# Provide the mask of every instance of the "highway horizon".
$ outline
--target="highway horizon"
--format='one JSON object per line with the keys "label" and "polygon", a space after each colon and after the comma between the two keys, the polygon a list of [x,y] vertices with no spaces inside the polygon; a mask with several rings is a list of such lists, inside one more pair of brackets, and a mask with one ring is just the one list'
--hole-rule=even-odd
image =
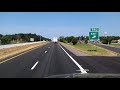
{"label": "highway horizon", "polygon": [[[77,56],[71,52],[58,42],[58,43],[51,42],[43,46],[33,50],[21,55],[18,54],[17,57],[13,56],[2,60],[0,61],[5,63],[1,63],[0,66],[0,78],[42,78],[55,75],[68,74],[78,73],[87,74],[93,73],[108,74],[120,74],[120,69],[119,71],[120,65],[120,57],[118,56]],[[12,59],[8,61],[4,62],[6,59],[10,59],[11,57]],[[12,58],[13,57],[14,57],[16,58]]]}

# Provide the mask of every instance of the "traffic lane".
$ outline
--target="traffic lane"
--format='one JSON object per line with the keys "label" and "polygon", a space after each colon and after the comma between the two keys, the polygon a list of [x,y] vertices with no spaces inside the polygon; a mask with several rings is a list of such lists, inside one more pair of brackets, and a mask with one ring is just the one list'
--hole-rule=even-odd
{"label": "traffic lane", "polygon": [[52,43],[48,43],[47,45],[40,47],[34,50],[24,54],[11,60],[4,63],[0,64],[0,77],[10,78],[9,77],[11,78],[12,76],[12,78],[17,77],[25,77],[27,76],[28,78],[31,73],[31,68],[38,59],[39,58],[40,60],[40,56],[41,58],[43,54],[44,56],[45,51],[50,49],[48,48],[51,44],[52,46]]}
{"label": "traffic lane", "polygon": [[[38,47],[35,47],[25,51],[23,51],[19,53],[9,56],[0,60],[0,62],[5,61],[6,60],[20,55],[21,56],[20,54],[22,54],[28,51],[29,52],[35,50],[38,48],[42,47],[42,48],[44,48],[49,45],[48,44],[52,44],[52,43],[48,43],[46,45],[40,46],[40,47],[38,46]],[[45,46],[45,47],[44,46]],[[1,63],[0,64],[1,64]]]}
{"label": "traffic lane", "polygon": [[88,73],[112,73],[116,74],[120,73],[120,57],[111,57],[103,56],[105,57],[101,56],[82,56],[80,57],[73,57],[75,58],[77,62],[82,64],[83,68],[85,68],[89,69]]}
{"label": "traffic lane", "polygon": [[[17,77],[22,78],[32,78],[34,75],[36,71],[36,69],[38,66],[38,65],[43,63],[44,61],[44,57],[46,57],[46,55],[50,50],[50,49],[53,45],[53,43],[52,43],[46,47],[47,48],[43,50],[42,53],[39,53],[39,54],[36,58],[34,62],[33,61],[31,65],[28,69],[28,71],[26,68],[26,72],[25,70],[23,70],[19,72],[23,72],[25,73],[19,73]],[[40,49],[36,51],[35,54],[38,52],[40,52],[40,50]],[[40,69],[39,67],[38,70]],[[43,68],[43,70],[44,70],[44,69]],[[41,72],[42,74],[42,71]]]}
{"label": "traffic lane", "polygon": [[39,63],[35,69],[33,71],[32,78],[42,78],[54,75],[67,74],[77,73],[81,73],[80,71],[76,71],[76,70],[80,70],[79,69],[67,55],[61,48],[56,42],[56,44],[54,43],[43,59],[41,63]]}
{"label": "traffic lane", "polygon": [[78,62],[84,69],[88,69],[89,71],[86,72],[91,73],[120,73],[120,69],[119,71],[120,67],[120,56],[77,56],[73,54],[73,53],[68,50],[63,46],[64,49]]}
{"label": "traffic lane", "polygon": [[113,47],[102,45],[97,45],[99,46],[106,49],[116,52],[120,54],[120,48]]}
{"label": "traffic lane", "polygon": [[25,73],[30,71],[30,69],[35,61],[36,61],[36,59],[39,55],[43,54],[45,50],[48,46],[49,45],[46,45],[42,47],[27,53],[11,60],[2,64],[0,64],[0,74],[1,72],[0,77],[16,77],[21,75],[19,74],[23,74],[24,76]]}

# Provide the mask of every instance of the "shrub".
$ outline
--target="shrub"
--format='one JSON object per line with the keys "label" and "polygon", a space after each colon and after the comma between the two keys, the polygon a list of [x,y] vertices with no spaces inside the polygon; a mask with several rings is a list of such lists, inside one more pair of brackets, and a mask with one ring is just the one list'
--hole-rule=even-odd
{"label": "shrub", "polygon": [[89,43],[88,42],[87,38],[86,40],[85,38],[85,44]]}
{"label": "shrub", "polygon": [[104,44],[108,44],[108,43],[107,39],[103,39],[102,42]]}
{"label": "shrub", "polygon": [[72,41],[73,45],[77,44],[77,42],[78,42],[76,38],[72,38],[74,39]]}

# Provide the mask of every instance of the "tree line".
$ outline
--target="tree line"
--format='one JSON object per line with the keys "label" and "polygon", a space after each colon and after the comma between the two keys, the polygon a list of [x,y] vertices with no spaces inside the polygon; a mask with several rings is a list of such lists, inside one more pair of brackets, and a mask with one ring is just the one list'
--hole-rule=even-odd
{"label": "tree line", "polygon": [[[83,42],[87,44],[89,39],[89,36],[85,36],[81,35],[83,36],[73,37],[75,36],[71,36],[63,37],[65,36],[60,36],[58,40],[61,42],[68,43],[73,43],[74,46],[79,40],[79,42]],[[109,45],[111,42],[117,43],[118,41],[116,40],[120,39],[120,37],[118,36],[110,36],[104,37],[106,36],[101,36],[99,37],[99,41],[100,41],[104,44],[108,44],[109,41]]]}
{"label": "tree line", "polygon": [[7,44],[11,44],[20,43],[27,42],[31,42],[30,39],[30,38],[34,38],[34,41],[40,41],[41,39],[41,41],[45,40],[46,42],[46,40],[51,41],[51,39],[35,34],[29,33],[23,34],[25,33],[20,33],[16,34],[4,35],[0,34],[0,38],[1,44],[4,44],[2,45]]}

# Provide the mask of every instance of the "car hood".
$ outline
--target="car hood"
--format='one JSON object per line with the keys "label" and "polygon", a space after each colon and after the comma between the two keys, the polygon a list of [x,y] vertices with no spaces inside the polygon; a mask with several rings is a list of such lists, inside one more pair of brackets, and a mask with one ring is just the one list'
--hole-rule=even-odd
{"label": "car hood", "polygon": [[106,74],[102,73],[103,74],[99,73],[90,73],[84,74],[78,73],[75,73],[71,74],[64,74],[56,75],[52,75],[44,78],[120,78],[120,74],[108,74],[104,73]]}

